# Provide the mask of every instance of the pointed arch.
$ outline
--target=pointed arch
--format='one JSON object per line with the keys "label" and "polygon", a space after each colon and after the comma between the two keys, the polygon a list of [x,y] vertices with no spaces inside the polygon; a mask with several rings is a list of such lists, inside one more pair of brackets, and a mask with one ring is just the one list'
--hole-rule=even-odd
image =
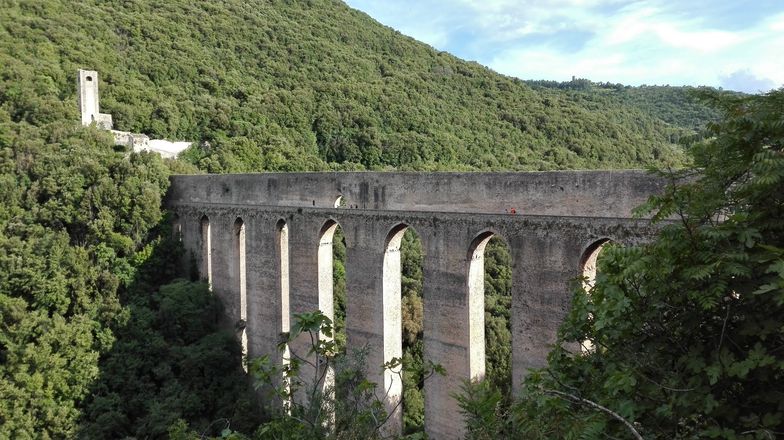
{"label": "pointed arch", "polygon": [[276,223],[276,248],[279,259],[279,264],[280,308],[280,314],[281,318],[279,332],[287,332],[290,330],[290,292],[289,285],[290,281],[289,266],[289,231],[288,226],[285,220],[281,219]]}
{"label": "pointed arch", "polygon": [[605,245],[612,242],[610,238],[602,238],[595,241],[588,246],[583,253],[580,259],[580,267],[581,275],[586,279],[583,281],[585,289],[589,289],[594,286],[597,272],[597,259]]}
{"label": "pointed arch", "polygon": [[[276,248],[279,261],[280,314],[279,333],[286,333],[290,331],[290,294],[289,285],[290,281],[289,266],[289,232],[288,225],[285,220],[281,219],[276,223]],[[286,392],[290,391],[290,386],[286,372],[287,367],[290,363],[291,354],[289,344],[285,344],[280,360],[282,384]],[[288,410],[290,403],[286,401],[284,404],[284,410]]]}

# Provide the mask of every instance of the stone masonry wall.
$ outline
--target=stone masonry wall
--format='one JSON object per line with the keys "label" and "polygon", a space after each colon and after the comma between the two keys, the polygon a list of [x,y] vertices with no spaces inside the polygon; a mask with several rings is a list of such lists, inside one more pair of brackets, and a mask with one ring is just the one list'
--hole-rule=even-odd
{"label": "stone masonry wall", "polygon": [[[513,385],[518,388],[528,369],[542,366],[571,300],[570,282],[581,273],[585,252],[606,239],[625,244],[648,241],[656,231],[646,220],[632,218],[630,210],[664,188],[664,181],[639,171],[579,171],[571,172],[513,173],[316,173],[174,176],[166,204],[177,214],[185,246],[205,268],[205,258],[210,258],[213,290],[226,304],[226,325],[233,325],[245,315],[248,356],[268,354],[283,362],[276,348],[279,333],[286,330],[292,314],[316,310],[330,301],[318,266],[330,263],[318,249],[329,240],[323,233],[333,223],[339,224],[346,238],[347,313],[346,322],[349,347],[367,346],[369,379],[381,385],[385,380],[379,368],[391,355],[390,343],[399,344],[400,312],[386,309],[383,304],[397,304],[391,296],[400,294],[392,283],[400,281],[389,270],[400,270],[389,256],[400,228],[411,227],[418,233],[424,249],[424,345],[426,358],[444,366],[449,375],[430,379],[425,386],[426,430],[432,439],[460,438],[463,428],[456,402],[451,396],[465,379],[484,375],[484,340],[470,335],[484,318],[482,307],[468,307],[483,294],[470,288],[469,273],[477,240],[492,234],[507,240],[513,257],[512,317]],[[236,227],[239,218],[245,229],[245,262],[238,261]],[[288,252],[281,251],[281,224],[287,226]],[[400,416],[396,413],[386,430],[393,433],[400,430]],[[204,224],[209,224],[209,250],[205,248]],[[392,409],[400,397],[392,395],[387,406]],[[342,195],[345,205],[336,208],[336,199]]]}

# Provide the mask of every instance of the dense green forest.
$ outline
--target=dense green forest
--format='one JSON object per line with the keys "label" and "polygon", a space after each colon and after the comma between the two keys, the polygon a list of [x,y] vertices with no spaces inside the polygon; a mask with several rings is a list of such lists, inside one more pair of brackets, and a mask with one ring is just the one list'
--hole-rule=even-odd
{"label": "dense green forest", "polygon": [[592,82],[588,80],[576,78],[567,82],[543,81],[524,81],[534,89],[555,89],[565,91],[576,99],[582,99],[604,105],[628,105],[641,110],[645,113],[675,126],[693,130],[701,130],[708,122],[716,122],[719,118],[720,114],[718,110],[694,98],[695,92],[703,88],[698,88],[687,86],[650,86],[646,85],[635,87],[609,82],[602,83]]}
{"label": "dense green forest", "polygon": [[[171,173],[374,169],[381,170],[528,170],[682,165],[690,160],[674,142],[718,115],[694,101],[684,88],[631,88],[601,83],[567,87],[552,83],[519,81],[438,51],[383,26],[336,0],[191,2],[181,1],[81,2],[0,0],[0,437],[161,438],[173,429],[216,435],[225,429],[251,434],[263,419],[241,364],[241,350],[231,334],[218,327],[219,305],[193,273],[182,272],[180,249],[159,206]],[[197,141],[180,161],[164,161],[152,154],[131,154],[115,147],[106,132],[78,126],[75,76],[79,67],[99,70],[102,111],[113,115],[117,128],[159,137]],[[492,241],[486,250],[486,304],[488,372],[495,391],[509,393],[509,254],[502,241]],[[403,242],[404,362],[422,365],[421,249],[412,230]],[[404,377],[405,425],[410,432],[421,429],[423,405],[419,372]],[[336,238],[335,289],[339,312],[345,302],[345,250]],[[341,345],[342,315],[338,313],[335,325]]]}
{"label": "dense green forest", "polygon": [[76,120],[74,74],[78,68],[90,68],[101,72],[102,111],[113,114],[117,129],[145,133],[155,137],[204,142],[188,156],[204,170],[215,172],[320,169],[402,169],[521,170],[636,167],[681,161],[682,156],[672,142],[684,132],[680,125],[667,123],[636,105],[611,103],[544,88],[536,90],[519,80],[499,75],[477,64],[466,62],[406,37],[335,0],[187,2],[177,1],[94,2],[4,0],[0,15],[0,98],[14,120],[39,124],[61,119]]}

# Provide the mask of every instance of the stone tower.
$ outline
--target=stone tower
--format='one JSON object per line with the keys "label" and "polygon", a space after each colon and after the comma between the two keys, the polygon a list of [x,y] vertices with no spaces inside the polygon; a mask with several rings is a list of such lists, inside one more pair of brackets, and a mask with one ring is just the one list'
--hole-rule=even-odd
{"label": "stone tower", "polygon": [[78,101],[80,109],[82,125],[87,126],[94,122],[102,129],[112,130],[112,118],[110,114],[103,114],[99,112],[99,104],[98,75],[97,71],[79,69],[77,81],[78,95]]}

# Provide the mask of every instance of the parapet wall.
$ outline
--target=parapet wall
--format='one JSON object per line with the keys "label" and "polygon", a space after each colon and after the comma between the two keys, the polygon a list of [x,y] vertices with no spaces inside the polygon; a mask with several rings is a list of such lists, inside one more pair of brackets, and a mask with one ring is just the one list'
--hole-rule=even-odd
{"label": "parapet wall", "polygon": [[638,170],[621,171],[571,171],[516,173],[388,173],[366,172],[328,173],[285,173],[173,176],[170,200],[182,203],[217,203],[250,206],[308,207],[333,208],[338,197],[342,196],[344,208],[403,211],[455,212],[493,214],[507,213],[513,208],[518,214],[531,215],[630,218],[635,207],[645,202],[648,196],[662,191],[665,183],[662,179]]}

